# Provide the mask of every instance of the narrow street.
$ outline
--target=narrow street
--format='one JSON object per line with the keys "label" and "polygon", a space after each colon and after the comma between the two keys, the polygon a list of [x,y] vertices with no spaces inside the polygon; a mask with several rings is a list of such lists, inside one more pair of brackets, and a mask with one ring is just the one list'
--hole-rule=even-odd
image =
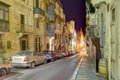
{"label": "narrow street", "polygon": [[68,57],[52,62],[49,63],[44,65],[45,64],[35,67],[37,68],[30,70],[32,69],[23,69],[23,70],[21,69],[17,72],[19,72],[19,76],[17,76],[15,75],[5,79],[3,80],[39,80],[37,79],[42,80],[70,80],[71,76],[72,78],[73,73],[75,70],[80,60],[80,54],[76,55],[74,55],[70,57]]}
{"label": "narrow street", "polygon": [[0,80],[120,80],[120,35],[120,0],[0,0]]}

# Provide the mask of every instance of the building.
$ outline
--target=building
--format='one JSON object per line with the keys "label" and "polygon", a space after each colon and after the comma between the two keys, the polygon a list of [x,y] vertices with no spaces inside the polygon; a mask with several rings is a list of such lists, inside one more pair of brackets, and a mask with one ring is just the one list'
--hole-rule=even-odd
{"label": "building", "polygon": [[[1,9],[2,13],[4,10],[4,12],[5,13],[0,15],[4,17],[5,17],[4,15],[6,13],[6,20],[2,19],[2,17],[1,17],[0,22],[1,23],[0,30],[0,50],[2,54],[3,52],[6,60],[6,58],[8,59],[7,62],[9,62],[9,57],[13,55],[20,51],[31,50],[38,51],[36,52],[41,52],[47,49],[47,44],[49,43],[48,38],[49,36],[47,30],[47,24],[48,16],[46,4],[47,6],[48,2],[49,1],[43,0],[8,0],[0,0],[0,6],[4,6],[6,10]],[[7,27],[4,27],[5,26]]]}
{"label": "building", "polygon": [[76,47],[76,35],[73,34],[76,34],[75,27],[75,21],[73,20],[69,21],[71,22],[67,22],[68,35],[69,39],[69,43],[68,47],[69,45],[68,50],[71,51],[71,50],[75,51]]}
{"label": "building", "polygon": [[[1,52],[5,54],[4,55],[5,62],[8,62],[11,55],[15,54],[19,51],[26,50],[31,50],[35,49],[33,47],[33,26],[34,28],[33,21],[33,0],[0,0],[0,13],[1,11],[0,16],[1,16],[0,21],[0,44]],[[32,17],[29,17],[30,16]]]}
{"label": "building", "polygon": [[120,7],[119,5],[120,1],[120,0],[91,0],[91,1],[95,8],[96,9],[95,12],[96,18],[95,16],[96,26],[99,28],[97,29],[99,34],[100,34],[100,43],[101,57],[105,58],[108,64],[107,63],[108,67],[108,80],[118,80],[120,79],[119,74],[120,76],[120,70],[119,72],[120,67],[120,63],[118,62],[120,62],[119,55],[120,57],[119,48],[119,44],[120,46],[119,42],[120,40],[118,35],[120,31],[119,26],[120,28],[120,22],[119,24],[120,18],[119,13],[120,15],[120,9],[117,7]]}
{"label": "building", "polygon": [[[0,0],[0,56],[5,56],[0,58],[1,63],[6,62],[8,63],[11,56],[15,54],[20,51],[33,50],[39,52],[41,52],[45,50],[55,50],[56,46],[56,45],[60,45],[63,42],[63,28],[65,24],[65,15],[64,15],[62,6],[59,0]],[[59,42],[60,44],[58,44]]]}
{"label": "building", "polygon": [[47,45],[46,44],[48,41],[45,43],[46,38],[48,38],[48,34],[46,34],[46,27],[47,23],[46,25],[47,21],[47,12],[46,7],[47,1],[45,0],[34,0],[34,6],[33,4],[34,12],[34,19],[33,17],[34,21],[34,33],[33,31],[34,37],[33,35],[34,39],[34,50],[40,52],[44,51],[45,49],[46,51]]}
{"label": "building", "polygon": [[59,0],[55,0],[55,25],[54,30],[55,44],[55,50],[61,50],[61,47],[65,45],[64,44],[63,41],[64,43],[63,36],[63,29],[65,25],[65,14],[64,14],[62,5]]}

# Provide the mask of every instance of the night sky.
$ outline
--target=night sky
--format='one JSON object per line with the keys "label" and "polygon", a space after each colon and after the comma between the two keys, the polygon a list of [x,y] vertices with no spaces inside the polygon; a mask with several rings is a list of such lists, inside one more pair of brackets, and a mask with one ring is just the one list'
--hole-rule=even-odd
{"label": "night sky", "polygon": [[85,8],[85,0],[60,0],[62,4],[64,10],[65,16],[66,14],[66,19],[67,21],[74,20],[75,22],[75,28],[77,31],[81,31],[80,30],[81,27],[85,33],[85,25],[86,27],[85,20],[86,11]]}

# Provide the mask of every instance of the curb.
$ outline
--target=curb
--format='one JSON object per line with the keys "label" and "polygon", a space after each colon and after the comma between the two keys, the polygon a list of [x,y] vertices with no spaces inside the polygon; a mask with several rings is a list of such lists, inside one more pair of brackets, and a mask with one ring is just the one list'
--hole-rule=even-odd
{"label": "curb", "polygon": [[80,66],[82,63],[82,56],[79,58],[81,58],[77,66],[77,67],[74,72],[71,79],[69,80],[76,80],[77,76]]}

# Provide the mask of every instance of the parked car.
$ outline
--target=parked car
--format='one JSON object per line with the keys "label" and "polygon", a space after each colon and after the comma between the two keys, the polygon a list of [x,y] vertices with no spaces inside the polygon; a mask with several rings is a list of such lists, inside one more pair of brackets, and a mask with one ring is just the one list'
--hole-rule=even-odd
{"label": "parked car", "polygon": [[39,52],[31,51],[21,51],[23,52],[19,52],[14,56],[12,56],[11,61],[12,62],[10,62],[12,66],[23,67],[27,67],[34,68],[36,64],[37,65],[42,63],[46,63],[47,62],[47,58],[43,55],[38,53]]}
{"label": "parked car", "polygon": [[50,51],[50,54],[52,54],[53,59],[56,60],[58,59],[58,56],[55,51]]}
{"label": "parked car", "polygon": [[43,51],[42,54],[47,57],[47,62],[49,62],[54,61],[54,57],[53,59],[51,52],[50,54],[50,51]]}
{"label": "parked car", "polygon": [[67,57],[67,55],[68,55],[66,51],[62,51],[63,57]]}
{"label": "parked car", "polygon": [[56,53],[59,59],[63,57],[62,51],[58,50],[57,49]]}
{"label": "parked car", "polygon": [[73,55],[78,53],[75,51],[70,51],[70,53]]}
{"label": "parked car", "polygon": [[69,57],[70,56],[72,55],[70,51],[67,51]]}
{"label": "parked car", "polygon": [[0,64],[0,76],[3,76],[8,74],[9,72],[10,74],[10,70],[11,66],[8,64]]}

